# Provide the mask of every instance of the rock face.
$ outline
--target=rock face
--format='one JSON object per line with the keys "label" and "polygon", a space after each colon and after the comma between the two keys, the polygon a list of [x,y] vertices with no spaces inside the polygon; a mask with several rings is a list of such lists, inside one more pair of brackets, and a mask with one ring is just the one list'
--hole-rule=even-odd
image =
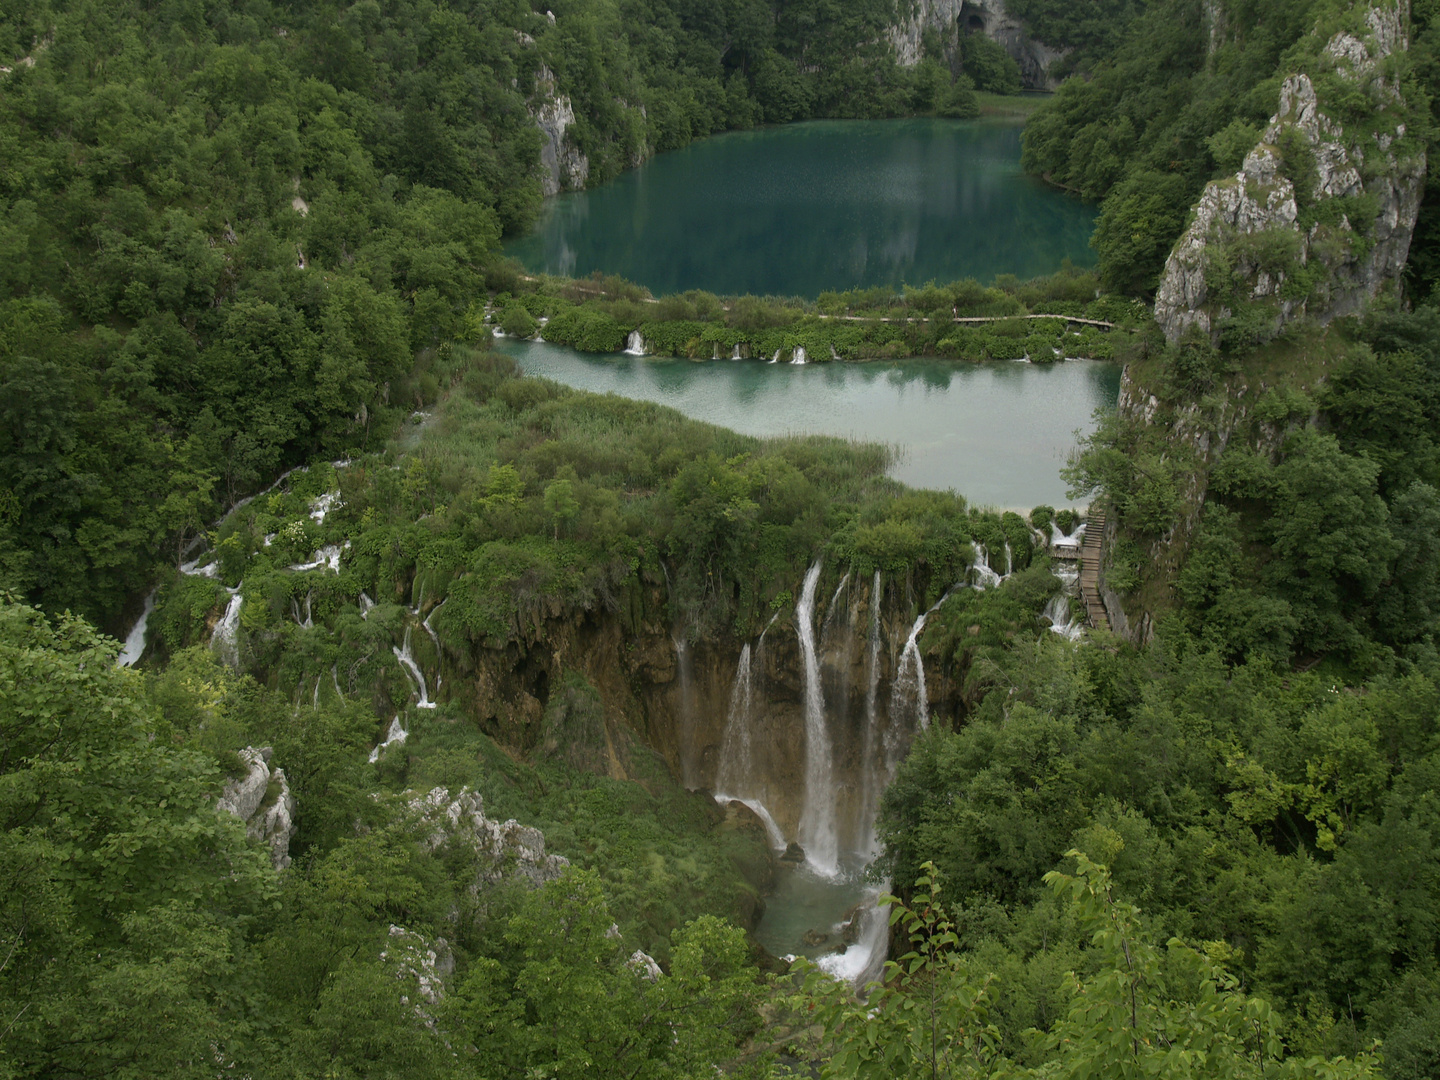
{"label": "rock face", "polygon": [[416,1015],[427,1027],[434,1028],[435,1022],[430,1010],[444,999],[444,980],[454,971],[454,958],[445,938],[436,938],[433,943],[423,935],[400,926],[391,924],[386,945],[379,955],[379,959],[389,973],[402,984],[401,1003],[413,1008]]}
{"label": "rock face", "polygon": [[900,66],[912,67],[922,59],[922,40],[927,31],[937,32],[950,52],[956,48],[960,35],[982,33],[999,43],[1019,65],[1026,88],[1053,90],[1059,83],[1048,74],[1051,65],[1066,54],[1031,38],[1018,20],[1008,13],[1003,0],[914,0],[908,15],[890,29],[890,37]]}
{"label": "rock face", "polygon": [[264,843],[269,851],[273,865],[278,870],[290,866],[289,843],[296,830],[294,821],[295,803],[282,769],[269,767],[273,749],[248,747],[238,752],[248,769],[246,776],[227,782],[217,803],[217,809],[233,814],[244,822],[249,836]]}
{"label": "rock face", "polygon": [[532,115],[544,138],[541,154],[543,194],[548,198],[566,190],[584,189],[589,173],[589,159],[567,137],[568,130],[576,121],[569,95],[557,94],[555,76],[543,63],[536,80],[536,92],[530,106]]}
{"label": "rock face", "polygon": [[1334,34],[1318,63],[1366,95],[1374,108],[1365,130],[1348,133],[1323,111],[1310,75],[1294,74],[1283,82],[1277,112],[1235,176],[1208,184],[1195,208],[1193,219],[1168,259],[1156,298],[1155,315],[1169,340],[1175,342],[1192,326],[1213,337],[1241,304],[1269,319],[1272,334],[1302,314],[1323,321],[1355,312],[1394,282],[1404,267],[1416,219],[1425,171],[1424,145],[1405,131],[1399,85],[1387,70],[1386,60],[1407,48],[1403,3],[1391,1],[1366,9],[1362,30]]}
{"label": "rock face", "polygon": [[460,844],[474,854],[477,863],[475,889],[506,880],[519,880],[535,886],[558,878],[570,864],[566,858],[545,852],[544,836],[539,829],[522,825],[512,819],[500,823],[485,816],[482,796],[464,787],[453,798],[447,788],[437,787],[427,793],[410,797],[407,807],[423,837],[422,843],[431,852],[449,844]]}

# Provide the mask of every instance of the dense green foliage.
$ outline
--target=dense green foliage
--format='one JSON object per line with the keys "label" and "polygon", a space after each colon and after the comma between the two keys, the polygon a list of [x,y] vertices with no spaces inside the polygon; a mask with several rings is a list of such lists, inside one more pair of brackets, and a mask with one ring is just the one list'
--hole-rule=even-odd
{"label": "dense green foliage", "polygon": [[[1027,169],[1087,198],[1103,200],[1094,245],[1100,257],[1100,275],[1107,289],[1140,295],[1153,291],[1168,253],[1185,226],[1188,211],[1207,181],[1235,173],[1278,106],[1280,85],[1286,75],[1305,70],[1315,79],[1325,112],[1345,129],[1364,133],[1382,105],[1339,80],[1317,58],[1334,32],[1363,15],[1363,9],[1322,0],[1263,0],[1259,3],[1200,4],[1194,0],[1157,0],[1126,25],[1124,40],[1094,70],[1094,78],[1071,78],[1026,126],[1023,161]],[[1431,29],[1431,5],[1416,5],[1412,50],[1395,61],[1406,99],[1402,122],[1428,139],[1435,127],[1428,109],[1435,90],[1437,30]],[[1417,237],[1412,285],[1429,292],[1433,225],[1425,224]],[[1421,219],[1428,224],[1434,212],[1428,199]]]}
{"label": "dense green foliage", "polygon": [[[884,359],[925,356],[972,361],[1027,358],[1039,364],[1067,357],[1109,359],[1116,355],[1117,339],[1151,321],[1147,308],[1136,302],[1100,293],[1097,275],[1067,265],[1054,275],[1024,282],[1003,274],[989,288],[969,279],[944,285],[909,287],[898,293],[886,288],[821,293],[818,298],[720,297],[698,290],[656,299],[626,283],[601,278],[583,282],[542,278],[513,280],[513,290],[497,294],[491,318],[505,332],[528,337],[540,332],[546,341],[590,352],[619,352],[633,331],[639,331],[647,354],[697,359],[730,358],[738,348],[742,357],[791,359],[802,348],[807,362]],[[542,331],[537,318],[547,318]]]}
{"label": "dense green foliage", "polygon": [[44,1],[6,7],[0,33],[0,402],[0,583],[54,610],[71,608],[106,623],[223,508],[310,456],[374,448],[403,413],[434,397],[429,350],[461,332],[501,232],[526,226],[540,208],[540,135],[532,111],[548,87],[573,99],[577,118],[567,138],[589,157],[591,180],[602,180],[654,153],[721,129],[814,116],[881,116],[966,107],[963,82],[898,68],[882,29],[893,17],[890,0],[702,5],[585,0],[559,5],[554,20],[509,0],[295,7],[267,3],[151,4]]}

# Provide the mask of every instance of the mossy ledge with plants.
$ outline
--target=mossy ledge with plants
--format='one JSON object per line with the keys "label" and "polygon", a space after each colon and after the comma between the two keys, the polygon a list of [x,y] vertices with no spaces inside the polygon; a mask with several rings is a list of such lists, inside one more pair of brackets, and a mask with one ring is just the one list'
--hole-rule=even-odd
{"label": "mossy ledge with plants", "polygon": [[643,354],[699,360],[741,358],[824,361],[860,361],[924,357],[970,361],[1026,359],[1035,364],[1068,359],[1114,359],[1128,338],[1151,323],[1149,306],[1134,299],[1101,293],[1098,275],[1066,264],[1057,274],[1026,281],[1002,274],[988,287],[973,279],[897,289],[882,287],[823,293],[814,300],[794,297],[724,297],[698,290],[657,298],[633,283],[601,274],[580,280],[528,274],[513,264],[496,266],[486,277],[492,291],[488,303],[473,303],[465,321],[465,335],[475,343],[492,327],[511,337],[536,338],[593,353],[616,353],[638,345]]}

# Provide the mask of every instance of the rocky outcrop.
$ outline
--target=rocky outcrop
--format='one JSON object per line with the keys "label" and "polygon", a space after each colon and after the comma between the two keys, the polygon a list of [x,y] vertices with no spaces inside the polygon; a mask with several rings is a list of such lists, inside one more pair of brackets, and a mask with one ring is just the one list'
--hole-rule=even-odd
{"label": "rocky outcrop", "polygon": [[937,33],[952,58],[961,36],[972,33],[981,33],[1002,45],[1020,67],[1026,88],[1053,90],[1059,82],[1049,74],[1052,64],[1065,55],[1065,51],[1052,48],[1030,37],[1022,23],[1007,12],[1004,0],[913,0],[908,13],[888,32],[900,66],[912,67],[922,59],[924,35],[927,31]]}
{"label": "rocky outcrop", "polygon": [[1388,74],[1386,60],[1407,48],[1402,0],[1392,0],[1366,10],[1362,30],[1334,34],[1317,63],[1368,96],[1374,112],[1351,133],[1325,113],[1310,74],[1292,74],[1282,85],[1277,112],[1235,176],[1208,184],[1194,210],[1192,221],[1168,258],[1155,302],[1155,317],[1172,343],[1193,327],[1215,338],[1222,322],[1246,307],[1277,334],[1287,322],[1304,315],[1322,322],[1356,312],[1395,282],[1404,267],[1417,215],[1425,171],[1424,145],[1405,130],[1399,84]]}
{"label": "rocky outcrop", "polygon": [[437,787],[426,793],[407,797],[407,809],[426,849],[432,851],[458,844],[474,856],[476,869],[475,890],[510,879],[536,886],[558,878],[570,864],[564,857],[546,853],[544,836],[539,829],[522,825],[512,819],[500,823],[485,816],[482,796],[464,787],[453,798],[447,788]]}
{"label": "rocky outcrop", "polygon": [[430,1028],[436,1025],[430,1010],[441,1003],[445,993],[444,980],[453,973],[455,964],[453,954],[444,938],[437,938],[433,942],[417,932],[392,924],[389,929],[386,945],[379,955],[382,965],[402,986],[401,1003],[414,1009],[416,1016]]}
{"label": "rocky outcrop", "polygon": [[266,846],[276,870],[290,866],[289,843],[296,830],[294,819],[295,802],[282,769],[271,767],[272,747],[247,747],[238,753],[247,770],[244,776],[227,782],[217,803],[217,809],[234,815],[245,823],[248,835]]}
{"label": "rocky outcrop", "polygon": [[576,121],[569,95],[558,94],[554,74],[542,63],[536,82],[536,90],[530,105],[530,111],[544,139],[541,150],[542,190],[546,197],[557,195],[562,191],[583,189],[588,179],[589,160],[566,134]]}

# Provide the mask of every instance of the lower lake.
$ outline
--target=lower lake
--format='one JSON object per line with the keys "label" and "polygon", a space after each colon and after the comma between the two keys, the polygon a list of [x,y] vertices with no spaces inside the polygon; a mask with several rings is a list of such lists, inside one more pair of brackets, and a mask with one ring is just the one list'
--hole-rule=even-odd
{"label": "lower lake", "polygon": [[752,435],[822,434],[897,446],[901,456],[890,475],[912,486],[955,490],[973,504],[1026,509],[1038,504],[1063,505],[1068,502],[1059,471],[1076,442],[1075,431],[1091,431],[1096,408],[1114,406],[1119,390],[1120,365],[1078,360],[1044,366],[1017,362],[962,364],[940,360],[879,361],[870,363],[771,364],[756,360],[709,361],[587,354],[548,343],[502,339],[495,346],[516,359],[524,372],[577,388],[669,405],[690,417]]}
{"label": "lower lake", "polygon": [[1026,278],[1053,273],[1066,258],[1083,267],[1095,264],[1089,244],[1097,209],[1025,175],[1020,168],[1020,127],[1010,122],[912,119],[879,121],[819,121],[719,135],[661,155],[601,186],[551,199],[533,231],[508,243],[505,250],[531,271],[582,277],[596,270],[630,279],[659,295],[698,288],[718,293],[817,297],[822,291],[975,278],[987,284],[1001,273]]}

